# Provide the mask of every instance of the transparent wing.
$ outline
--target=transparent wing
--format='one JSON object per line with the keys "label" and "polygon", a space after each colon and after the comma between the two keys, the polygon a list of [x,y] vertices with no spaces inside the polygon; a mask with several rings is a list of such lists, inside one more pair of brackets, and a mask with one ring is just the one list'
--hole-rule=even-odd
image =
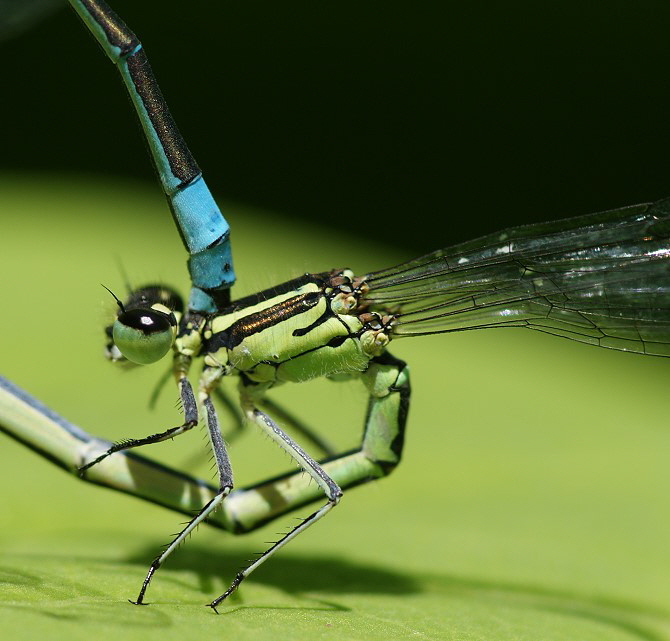
{"label": "transparent wing", "polygon": [[374,309],[397,313],[392,332],[396,337],[498,327],[525,327],[604,347],[648,354],[670,356],[670,198],[653,204],[638,205],[560,221],[517,227],[438,251],[400,265],[368,274],[364,277],[369,287],[364,300]]}

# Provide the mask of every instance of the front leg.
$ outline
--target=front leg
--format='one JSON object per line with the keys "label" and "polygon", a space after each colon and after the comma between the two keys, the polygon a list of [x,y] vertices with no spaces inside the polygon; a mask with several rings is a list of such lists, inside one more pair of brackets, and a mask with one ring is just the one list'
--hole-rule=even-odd
{"label": "front leg", "polygon": [[117,442],[93,460],[81,466],[78,470],[79,476],[83,476],[86,470],[95,465],[116,452],[162,441],[173,438],[193,428],[198,423],[198,409],[192,388],[187,378],[188,372],[192,358],[177,354],[173,363],[173,372],[177,381],[179,391],[180,403],[184,413],[184,420],[181,425],[138,439],[129,439]]}

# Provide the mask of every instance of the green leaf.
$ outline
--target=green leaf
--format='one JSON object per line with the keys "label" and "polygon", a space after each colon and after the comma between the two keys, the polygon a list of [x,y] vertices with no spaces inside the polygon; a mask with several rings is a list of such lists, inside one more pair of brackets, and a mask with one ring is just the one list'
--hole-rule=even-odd
{"label": "green leaf", "polygon": [[[151,561],[184,517],[131,498],[80,482],[9,439],[1,437],[2,527],[0,531],[0,608],[4,639],[117,639],[354,640],[436,639],[454,641],[613,641],[670,639],[670,486],[668,404],[669,361],[600,350],[517,329],[398,340],[392,351],[411,364],[413,393],[404,461],[389,479],[347,491],[340,507],[252,575],[221,609],[218,617],[203,605],[225,590],[240,565],[293,522],[290,516],[242,538],[203,527],[159,569],[148,593],[149,607],[130,606]],[[154,365],[124,373],[102,360],[103,327],[114,314],[114,302],[100,283],[122,294],[124,286],[117,259],[134,285],[161,280],[187,290],[186,256],[159,193],[136,185],[10,176],[0,180],[0,209],[3,215],[3,315],[0,336],[3,374],[88,431],[109,439],[140,436],[179,423],[175,389],[165,388],[156,412],[149,412],[146,399],[166,366]],[[248,294],[304,272],[346,266],[365,272],[409,257],[375,246],[374,239],[356,237],[354,224],[306,228],[283,216],[230,205],[225,209],[233,230],[233,250],[240,281],[235,295]],[[322,382],[273,390],[273,395],[344,449],[355,445],[361,429],[366,397],[359,384]],[[271,443],[250,429],[230,449],[239,486],[282,472],[289,464]],[[142,453],[209,479],[211,472],[200,433],[144,449]]]}

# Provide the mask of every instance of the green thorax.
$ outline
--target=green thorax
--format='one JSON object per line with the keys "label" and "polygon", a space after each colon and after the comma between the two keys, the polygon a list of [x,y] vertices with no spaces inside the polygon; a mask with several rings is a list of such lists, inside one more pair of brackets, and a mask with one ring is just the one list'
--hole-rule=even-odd
{"label": "green thorax", "polygon": [[367,313],[359,303],[360,293],[352,283],[353,275],[348,269],[316,274],[309,274],[236,302],[222,313],[209,319],[201,330],[202,350],[206,365],[225,368],[226,373],[243,373],[251,380],[264,383],[299,382],[321,376],[364,371],[372,357],[381,353],[388,340],[385,333],[386,328],[378,315]]}

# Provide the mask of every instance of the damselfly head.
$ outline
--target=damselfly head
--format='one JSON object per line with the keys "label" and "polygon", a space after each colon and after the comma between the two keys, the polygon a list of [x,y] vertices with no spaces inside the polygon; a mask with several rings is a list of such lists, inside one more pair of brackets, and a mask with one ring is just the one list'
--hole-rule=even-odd
{"label": "damselfly head", "polygon": [[108,340],[106,347],[106,355],[108,359],[117,362],[126,360],[136,364],[148,364],[156,362],[164,357],[174,344],[177,332],[179,319],[183,311],[183,303],[181,298],[173,289],[160,285],[148,285],[133,291],[125,302],[122,302],[109,290],[117,301],[119,308],[115,322],[105,329]]}

